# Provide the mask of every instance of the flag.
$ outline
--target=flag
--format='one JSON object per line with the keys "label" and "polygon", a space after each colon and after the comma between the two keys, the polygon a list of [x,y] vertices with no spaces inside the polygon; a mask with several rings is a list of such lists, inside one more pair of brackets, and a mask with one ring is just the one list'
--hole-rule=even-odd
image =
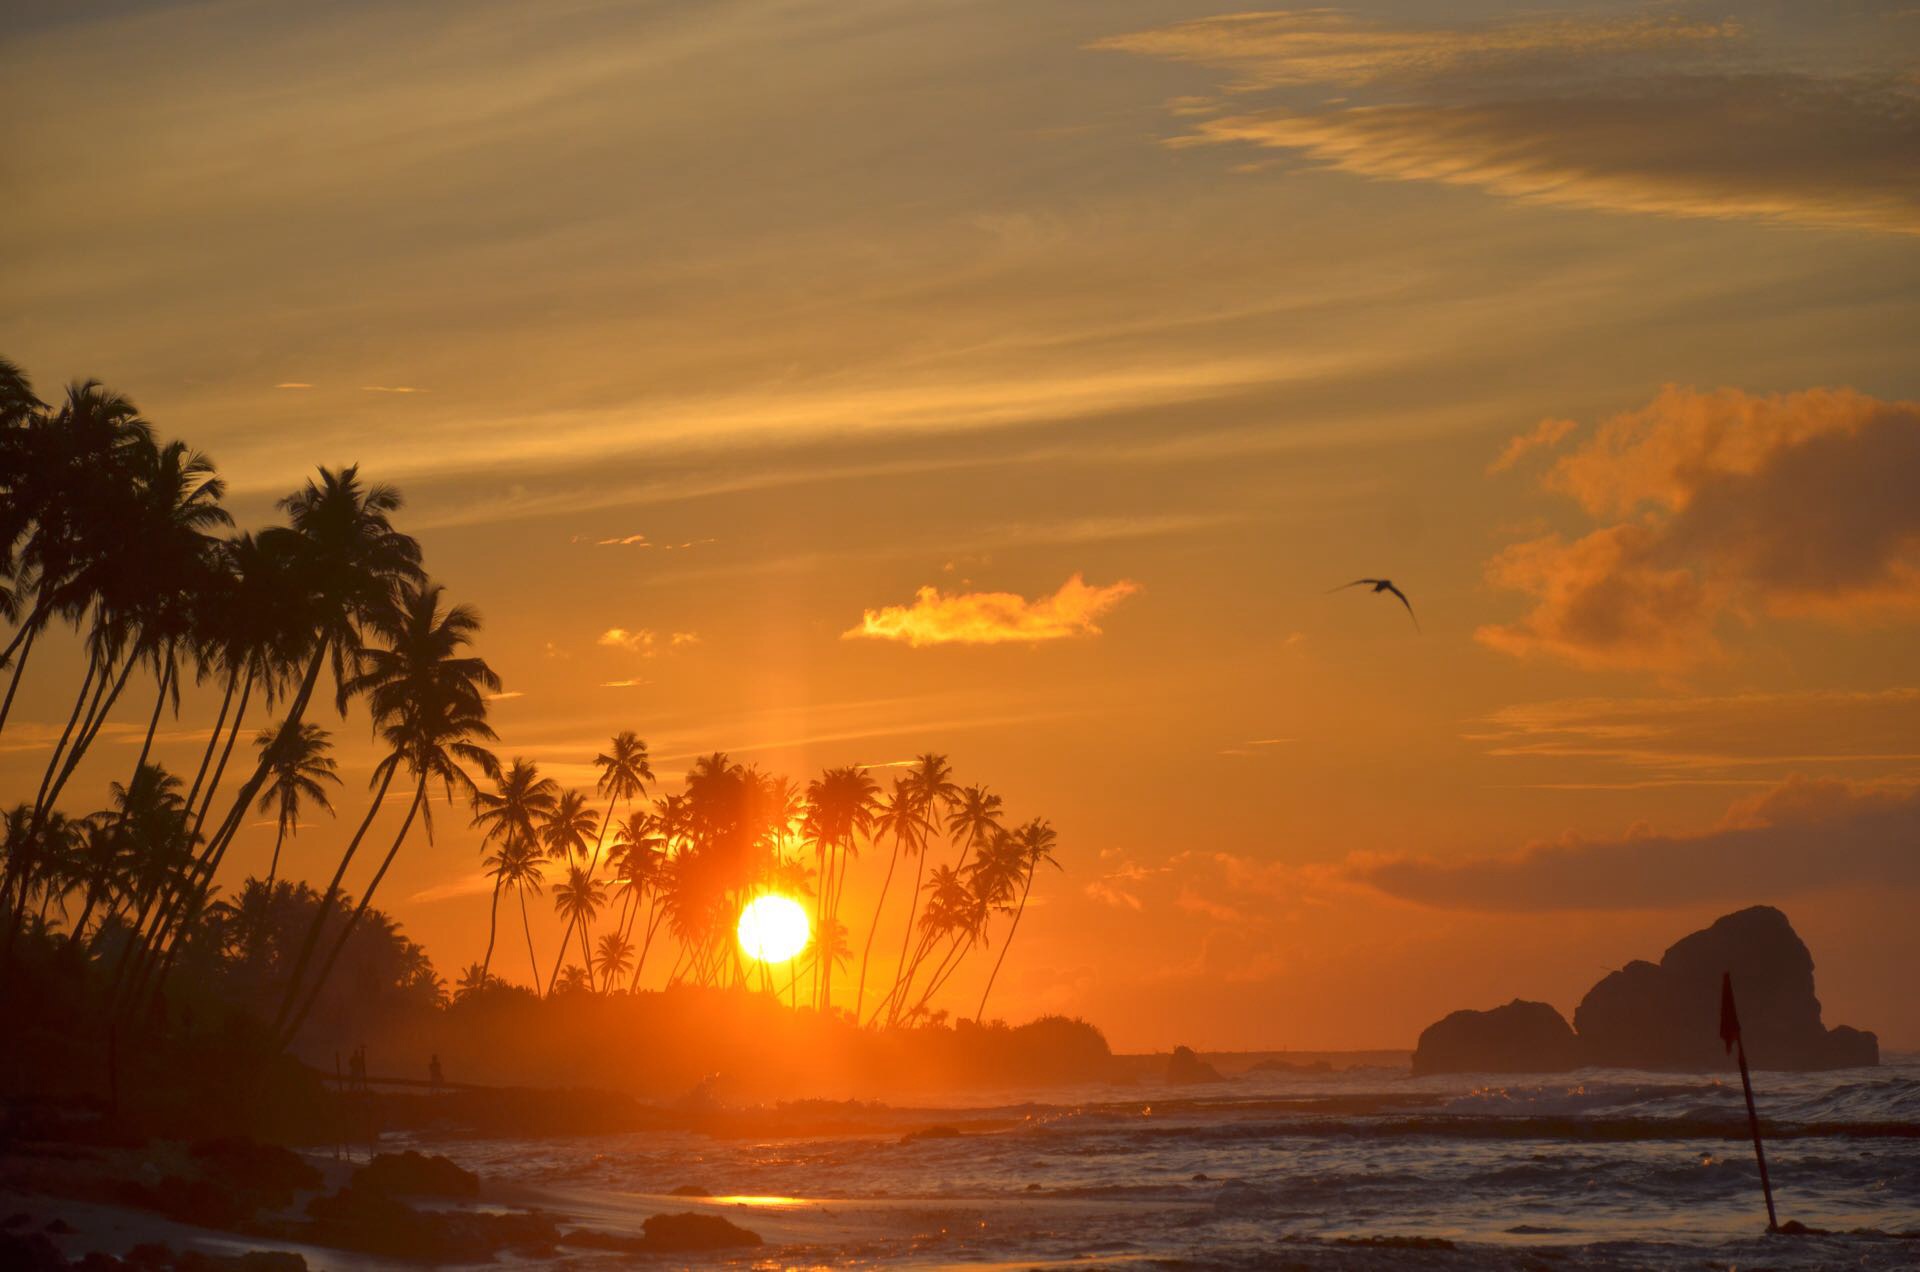
{"label": "flag", "polygon": [[1740,1026],[1737,1015],[1731,982],[1730,973],[1723,973],[1723,980],[1719,1032],[1729,1055],[1740,1038]]}

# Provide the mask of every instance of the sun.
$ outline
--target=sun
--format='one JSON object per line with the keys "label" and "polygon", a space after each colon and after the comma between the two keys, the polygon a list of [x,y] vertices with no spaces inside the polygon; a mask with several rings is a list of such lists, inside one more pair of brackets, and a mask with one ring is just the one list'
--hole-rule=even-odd
{"label": "sun", "polygon": [[810,926],[805,909],[791,898],[777,894],[767,894],[754,899],[742,911],[737,929],[739,943],[747,956],[765,963],[784,963],[799,954],[809,942]]}

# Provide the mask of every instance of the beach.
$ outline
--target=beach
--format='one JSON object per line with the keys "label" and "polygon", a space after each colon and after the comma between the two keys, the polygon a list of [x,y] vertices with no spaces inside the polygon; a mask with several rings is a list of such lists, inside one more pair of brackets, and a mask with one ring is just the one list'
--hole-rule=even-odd
{"label": "beach", "polygon": [[[1737,1083],[1720,1076],[1598,1071],[1540,1077],[1413,1078],[1376,1067],[1329,1073],[1255,1071],[1200,1085],[1154,1083],[993,1093],[923,1105],[822,1102],[735,1111],[726,1134],[673,1129],[595,1136],[485,1138],[450,1128],[384,1134],[375,1145],[309,1153],[334,1186],[375,1151],[440,1154],[481,1177],[479,1198],[436,1205],[553,1216],[563,1241],[545,1256],[503,1253],[499,1261],[614,1266],[638,1263],[786,1266],[1575,1267],[1913,1267],[1920,1248],[1920,1056],[1895,1056],[1878,1069],[1757,1076],[1780,1218],[1822,1234],[1769,1237]],[[107,1207],[21,1196],[15,1179],[0,1214],[30,1213],[36,1226],[57,1217],[76,1230],[56,1239],[70,1257],[92,1248],[122,1253],[141,1239],[230,1254],[248,1243]],[[569,1247],[564,1234],[579,1230],[635,1242],[649,1216],[686,1212],[722,1216],[764,1241],[746,1250],[674,1255]],[[380,1257],[283,1242],[315,1268],[389,1266]]]}

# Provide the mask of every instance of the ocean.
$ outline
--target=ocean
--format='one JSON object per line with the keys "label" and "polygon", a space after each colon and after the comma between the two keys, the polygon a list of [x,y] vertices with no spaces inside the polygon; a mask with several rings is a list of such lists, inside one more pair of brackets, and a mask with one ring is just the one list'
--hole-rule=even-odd
{"label": "ocean", "polygon": [[1563,1075],[1414,1077],[1385,1069],[1313,1074],[1256,1071],[1215,1085],[1061,1088],[917,1105],[803,1103],[763,1109],[766,1133],[720,1137],[679,1132],[530,1140],[390,1136],[382,1145],[443,1153],[486,1178],[489,1196],[546,1207],[603,1232],[636,1233],[645,1217],[667,1210],[716,1212],[760,1234],[768,1244],[735,1260],[760,1266],[1599,1267],[1920,1267],[1920,1240],[1870,1234],[1920,1233],[1920,1056],[1900,1055],[1877,1069],[1755,1076],[1779,1218],[1835,1234],[1764,1237],[1765,1212],[1738,1078],[1592,1070]]}

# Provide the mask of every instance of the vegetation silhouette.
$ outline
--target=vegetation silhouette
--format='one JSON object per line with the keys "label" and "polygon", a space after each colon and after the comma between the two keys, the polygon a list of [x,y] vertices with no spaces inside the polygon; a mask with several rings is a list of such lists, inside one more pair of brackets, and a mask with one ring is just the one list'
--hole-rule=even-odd
{"label": "vegetation silhouette", "polygon": [[[403,496],[352,467],[322,468],[279,503],[281,524],[236,530],[214,462],[178,441],[163,440],[128,399],[86,380],[47,404],[15,365],[0,359],[0,608],[1,732],[49,632],[71,632],[82,654],[79,678],[34,780],[5,813],[0,843],[0,1011],[10,1023],[66,1022],[73,1046],[188,1036],[217,1020],[263,1062],[287,1053],[331,1058],[345,1041],[437,1031],[456,1019],[581,1014],[579,994],[666,1025],[653,996],[801,1013],[838,1039],[876,1027],[946,1030],[939,999],[1004,920],[1005,930],[974,1016],[982,1015],[1055,834],[1043,819],[1008,827],[999,795],[958,782],[946,755],[919,754],[885,794],[865,767],[839,766],[803,784],[711,752],[692,763],[680,791],[659,792],[646,741],[622,729],[594,759],[594,790],[564,790],[528,758],[496,759],[488,705],[502,682],[475,647],[482,619],[427,576],[419,543],[396,526]],[[429,958],[374,903],[417,823],[432,838],[434,794],[465,809],[489,887],[486,947],[450,991]],[[361,812],[322,887],[282,878],[282,851],[313,809],[333,814],[341,780],[330,731],[312,717],[325,678],[342,719],[362,711],[381,747]],[[774,891],[811,910],[812,938],[783,968],[747,963],[733,935],[743,906]],[[103,732],[129,693],[138,704],[139,748],[92,813],[70,812]],[[203,687],[210,725],[187,779],[155,758],[162,716],[182,714],[184,680]],[[521,914],[531,991],[512,987],[495,967],[501,898],[510,890]],[[234,882],[223,868],[253,814],[272,817],[265,877]],[[565,925],[544,979],[527,901],[549,891]],[[874,910],[857,937],[845,916],[851,877],[864,852],[878,880]],[[400,818],[363,884],[347,886],[390,802]],[[856,939],[862,956],[852,1001],[835,1002]],[[464,1073],[485,1069],[453,1039],[421,1053],[458,1055]],[[888,971],[873,955],[883,926],[899,940]],[[255,719],[251,762],[234,760],[249,718]],[[892,888],[905,856],[915,861],[911,887]]]}

